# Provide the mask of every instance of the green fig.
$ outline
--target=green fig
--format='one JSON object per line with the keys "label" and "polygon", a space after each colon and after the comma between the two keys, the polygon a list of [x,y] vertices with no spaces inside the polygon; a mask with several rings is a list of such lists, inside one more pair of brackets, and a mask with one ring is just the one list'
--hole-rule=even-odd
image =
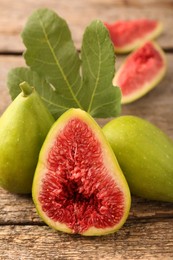
{"label": "green fig", "polygon": [[173,202],[173,141],[157,127],[145,120],[134,116],[122,116],[112,120],[103,127],[103,131],[113,150],[129,185],[131,193],[148,199]]}
{"label": "green fig", "polygon": [[41,149],[38,163],[34,177],[32,193],[34,202],[39,214],[45,222],[54,229],[73,234],[76,233],[83,235],[90,236],[103,235],[117,231],[124,223],[128,216],[131,201],[130,192],[126,181],[113,152],[109,144],[102,133],[101,129],[90,115],[86,112],[79,109],[70,109],[61,116],[54,124],[50,130]]}
{"label": "green fig", "polygon": [[54,119],[33,87],[29,86],[26,82],[20,84],[22,91],[9,106],[0,118],[0,186],[5,189],[13,193],[31,193],[31,190],[33,178],[38,159],[39,152],[43,142],[50,128],[54,122]]}

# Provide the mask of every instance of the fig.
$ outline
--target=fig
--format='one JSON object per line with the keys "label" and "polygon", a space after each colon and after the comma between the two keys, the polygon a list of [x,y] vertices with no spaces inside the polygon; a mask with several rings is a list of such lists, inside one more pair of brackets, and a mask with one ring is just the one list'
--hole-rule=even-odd
{"label": "fig", "polygon": [[132,51],[137,48],[142,44],[142,42],[155,39],[162,31],[163,29],[162,23],[156,20],[144,19],[138,19],[134,20],[119,20],[113,23],[109,23],[105,22],[105,25],[109,31],[111,39],[114,45],[115,52],[118,53],[126,53]]}
{"label": "fig", "polygon": [[68,233],[89,236],[103,235],[117,231],[124,223],[128,216],[131,199],[128,185],[111,148],[104,136],[101,129],[90,115],[86,112],[80,109],[76,109],[72,108],[66,112],[54,123],[47,136],[41,149],[38,163],[34,177],[32,192],[33,200],[37,209],[38,213],[45,223],[54,229]]}
{"label": "fig", "polygon": [[115,75],[114,80],[113,78],[113,83],[121,88],[122,93],[122,97],[121,104],[129,103],[138,99],[143,96],[156,86],[161,81],[165,74],[166,70],[166,60],[165,55],[163,51],[156,43],[152,42],[146,42],[135,51],[128,56],[124,62],[120,67]]}
{"label": "fig", "polygon": [[173,140],[157,127],[146,120],[135,116],[120,116],[120,117],[112,120],[103,127],[103,132],[110,144],[115,154],[128,183],[132,194],[140,196],[147,199],[171,202],[173,202]]}
{"label": "fig", "polygon": [[55,120],[47,109],[39,96],[33,87],[29,86],[26,82],[20,84],[22,91],[4,112],[0,119],[0,186],[12,193],[31,193],[32,183],[33,177],[37,163],[40,149],[49,130]]}

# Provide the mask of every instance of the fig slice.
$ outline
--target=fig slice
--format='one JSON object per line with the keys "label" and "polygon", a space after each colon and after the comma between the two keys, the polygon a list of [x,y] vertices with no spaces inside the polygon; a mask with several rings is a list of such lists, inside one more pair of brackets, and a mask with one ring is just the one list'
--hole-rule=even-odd
{"label": "fig slice", "polygon": [[156,86],[161,81],[164,76],[166,72],[166,59],[165,55],[163,51],[156,43],[152,42],[146,42],[127,57],[123,64],[119,68],[113,80],[113,84],[120,87],[122,92],[122,97],[121,104],[130,103],[138,99],[143,96]]}
{"label": "fig slice", "polygon": [[45,223],[54,229],[68,233],[90,236],[103,235],[117,231],[124,223],[128,216],[131,200],[129,188],[125,178],[121,170],[114,154],[109,144],[106,140],[101,129],[90,115],[82,110],[72,108],[63,114],[54,124],[50,130],[42,147],[34,178],[32,193],[34,202],[37,209],[38,213]]}
{"label": "fig slice", "polygon": [[126,53],[132,51],[140,46],[143,42],[155,39],[162,32],[163,28],[163,27],[162,23],[156,20],[146,19],[137,19],[133,20],[120,20],[113,23],[109,23],[105,22],[105,25],[109,31],[111,39],[114,45],[115,52],[118,53]]}

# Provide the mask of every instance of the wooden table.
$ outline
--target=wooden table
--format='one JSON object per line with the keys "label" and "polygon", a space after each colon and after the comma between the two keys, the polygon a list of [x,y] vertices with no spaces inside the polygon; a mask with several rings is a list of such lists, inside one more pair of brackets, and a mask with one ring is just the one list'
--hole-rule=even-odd
{"label": "wooden table", "polygon": [[[70,235],[52,230],[44,224],[38,216],[32,201],[31,196],[24,196],[14,195],[0,189],[0,260],[43,259],[48,260],[61,259],[133,259],[173,259],[173,204],[169,203],[157,202],[148,201],[137,197],[132,197],[132,205],[129,217],[123,228],[116,233],[111,235],[100,237],[82,237],[78,235]],[[76,46],[80,49],[81,40],[84,29],[91,20],[98,18],[103,20],[112,22],[120,18],[136,18],[145,17],[159,19],[164,23],[164,32],[158,39],[158,43],[163,47],[166,53],[168,65],[167,73],[164,79],[157,87],[144,97],[134,103],[122,107],[122,113],[137,115],[150,121],[159,127],[173,139],[173,28],[173,0],[128,0],[59,0],[26,0],[20,1],[0,0],[0,113],[2,113],[11,101],[6,85],[7,73],[10,68],[24,65],[22,54],[24,47],[19,35],[28,17],[34,9],[41,7],[48,7],[54,9],[60,15],[66,19],[71,29]],[[117,67],[122,61],[123,57],[117,55]],[[99,119],[100,125],[104,125],[108,120]]]}

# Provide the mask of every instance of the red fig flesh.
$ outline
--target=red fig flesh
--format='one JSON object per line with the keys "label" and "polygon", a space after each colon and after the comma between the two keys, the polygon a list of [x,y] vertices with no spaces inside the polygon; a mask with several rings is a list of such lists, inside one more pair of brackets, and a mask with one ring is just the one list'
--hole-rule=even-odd
{"label": "red fig flesh", "polygon": [[114,44],[115,52],[120,53],[124,53],[129,52],[133,50],[138,47],[142,44],[142,42],[155,39],[162,31],[162,24],[159,22],[155,20],[143,19],[139,19],[137,20],[123,20],[117,21],[111,24],[106,22],[105,25],[109,31],[113,44]]}
{"label": "red fig flesh", "polygon": [[143,96],[158,84],[161,80],[165,74],[166,70],[166,61],[165,54],[159,46],[152,42],[147,42],[127,57],[125,61],[121,66],[117,72],[114,78],[113,83],[121,88],[122,94],[122,103],[129,103]]}
{"label": "red fig flesh", "polygon": [[130,206],[130,192],[123,174],[113,153],[100,128],[92,118],[85,112],[79,109],[71,109],[61,116],[54,125],[48,135],[41,151],[39,160],[33,183],[33,198],[38,212],[46,223],[55,229],[69,233],[78,233],[84,235],[104,235],[118,230],[123,224],[127,218]]}

